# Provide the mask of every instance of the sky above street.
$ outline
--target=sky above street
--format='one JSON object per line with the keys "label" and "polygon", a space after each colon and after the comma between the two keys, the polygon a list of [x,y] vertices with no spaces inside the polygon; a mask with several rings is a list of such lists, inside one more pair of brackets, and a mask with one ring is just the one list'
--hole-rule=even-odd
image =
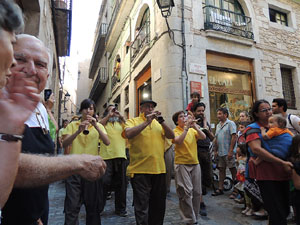
{"label": "sky above street", "polygon": [[97,23],[99,12],[102,0],[73,0],[72,21],[72,26],[71,49],[71,57],[78,55],[78,60],[81,61],[87,58],[90,58],[92,53],[91,50],[93,44],[95,28]]}

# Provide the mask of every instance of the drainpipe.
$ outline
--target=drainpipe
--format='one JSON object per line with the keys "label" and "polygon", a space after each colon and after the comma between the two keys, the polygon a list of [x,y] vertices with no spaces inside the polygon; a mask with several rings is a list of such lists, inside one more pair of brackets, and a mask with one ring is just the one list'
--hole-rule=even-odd
{"label": "drainpipe", "polygon": [[185,34],[185,30],[184,11],[184,0],[181,0],[181,10],[182,14],[181,27],[182,45],[182,49],[183,53],[182,58],[182,70],[181,74],[182,82],[182,90],[183,106],[184,111],[187,106],[188,102],[188,80],[186,68],[186,45]]}

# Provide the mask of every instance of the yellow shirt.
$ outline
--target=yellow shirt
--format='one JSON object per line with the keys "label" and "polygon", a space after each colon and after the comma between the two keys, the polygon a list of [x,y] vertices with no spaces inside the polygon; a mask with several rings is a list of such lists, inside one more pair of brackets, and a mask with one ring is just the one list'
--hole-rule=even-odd
{"label": "yellow shirt", "polygon": [[166,151],[171,147],[173,143],[172,144],[172,139],[165,138],[165,151]]}
{"label": "yellow shirt", "polygon": [[[72,148],[70,154],[83,154],[98,155],[98,151],[99,135],[98,131],[91,125],[88,127],[89,133],[88,135],[84,135],[82,131],[73,141],[72,144]],[[66,127],[63,134],[66,135],[71,135],[75,133],[77,131],[81,121],[73,121]],[[98,123],[97,124],[98,126],[101,131],[106,134],[106,131],[102,124]]]}
{"label": "yellow shirt", "polygon": [[[164,130],[160,124],[154,119],[151,124],[146,127],[143,131],[133,138],[128,139],[130,147],[129,151],[130,155],[130,163],[127,169],[127,174],[132,175],[136,173],[141,174],[160,174],[166,172],[165,168],[164,155]],[[140,116],[126,121],[124,129],[134,127],[140,125],[146,121],[144,114],[140,114]]]}
{"label": "yellow shirt", "polygon": [[[192,128],[191,127],[188,131],[186,136],[182,144],[178,145],[179,144],[175,144],[175,164],[199,164],[197,153],[197,138],[198,134],[196,130]],[[174,130],[175,136],[176,137],[181,135],[184,131],[181,127],[177,126]]]}
{"label": "yellow shirt", "polygon": [[61,128],[59,131],[59,133],[58,137],[62,137],[64,134],[65,128]]}
{"label": "yellow shirt", "polygon": [[123,126],[121,123],[117,122],[111,123],[113,122],[108,122],[105,126],[106,131],[109,139],[110,140],[110,144],[111,145],[107,146],[101,141],[100,150],[100,155],[104,160],[118,158],[125,158],[126,160],[126,154],[125,150],[126,146],[126,140],[121,136],[123,131]]}

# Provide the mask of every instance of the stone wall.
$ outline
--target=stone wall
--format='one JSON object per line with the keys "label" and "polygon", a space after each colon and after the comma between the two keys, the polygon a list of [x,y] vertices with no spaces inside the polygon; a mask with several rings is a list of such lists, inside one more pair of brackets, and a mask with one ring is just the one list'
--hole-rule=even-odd
{"label": "stone wall", "polygon": [[[280,69],[280,66],[288,67],[293,69],[293,80],[295,91],[296,99],[300,98],[299,89],[299,81],[300,73],[299,74],[300,63],[300,5],[291,0],[280,0],[276,1],[270,0],[265,1],[255,0],[253,3],[253,7],[257,17],[252,21],[257,24],[259,28],[259,42],[255,46],[262,51],[261,68],[261,74],[257,75],[258,79],[261,76],[265,84],[265,91],[267,95],[273,98],[278,97],[283,97]],[[288,26],[283,25],[272,22],[269,19],[269,7],[275,7],[276,10],[281,9],[288,14]],[[299,101],[295,104],[299,107]]]}

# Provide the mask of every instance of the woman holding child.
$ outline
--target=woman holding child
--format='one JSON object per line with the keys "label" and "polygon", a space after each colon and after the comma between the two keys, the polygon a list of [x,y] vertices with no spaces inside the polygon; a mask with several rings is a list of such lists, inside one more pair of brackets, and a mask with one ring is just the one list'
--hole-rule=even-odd
{"label": "woman holding child", "polygon": [[[252,116],[254,121],[246,131],[246,143],[248,144],[250,153],[252,156],[249,161],[249,173],[250,177],[256,179],[259,187],[264,204],[264,207],[267,211],[269,215],[269,225],[284,225],[288,223],[286,219],[289,213],[289,183],[292,164],[277,157],[267,150],[263,143],[263,138],[260,132],[261,127],[268,129],[268,121],[272,114],[272,109],[269,103],[265,100],[259,100],[254,103],[252,110]],[[259,161],[255,159],[258,157]]]}

